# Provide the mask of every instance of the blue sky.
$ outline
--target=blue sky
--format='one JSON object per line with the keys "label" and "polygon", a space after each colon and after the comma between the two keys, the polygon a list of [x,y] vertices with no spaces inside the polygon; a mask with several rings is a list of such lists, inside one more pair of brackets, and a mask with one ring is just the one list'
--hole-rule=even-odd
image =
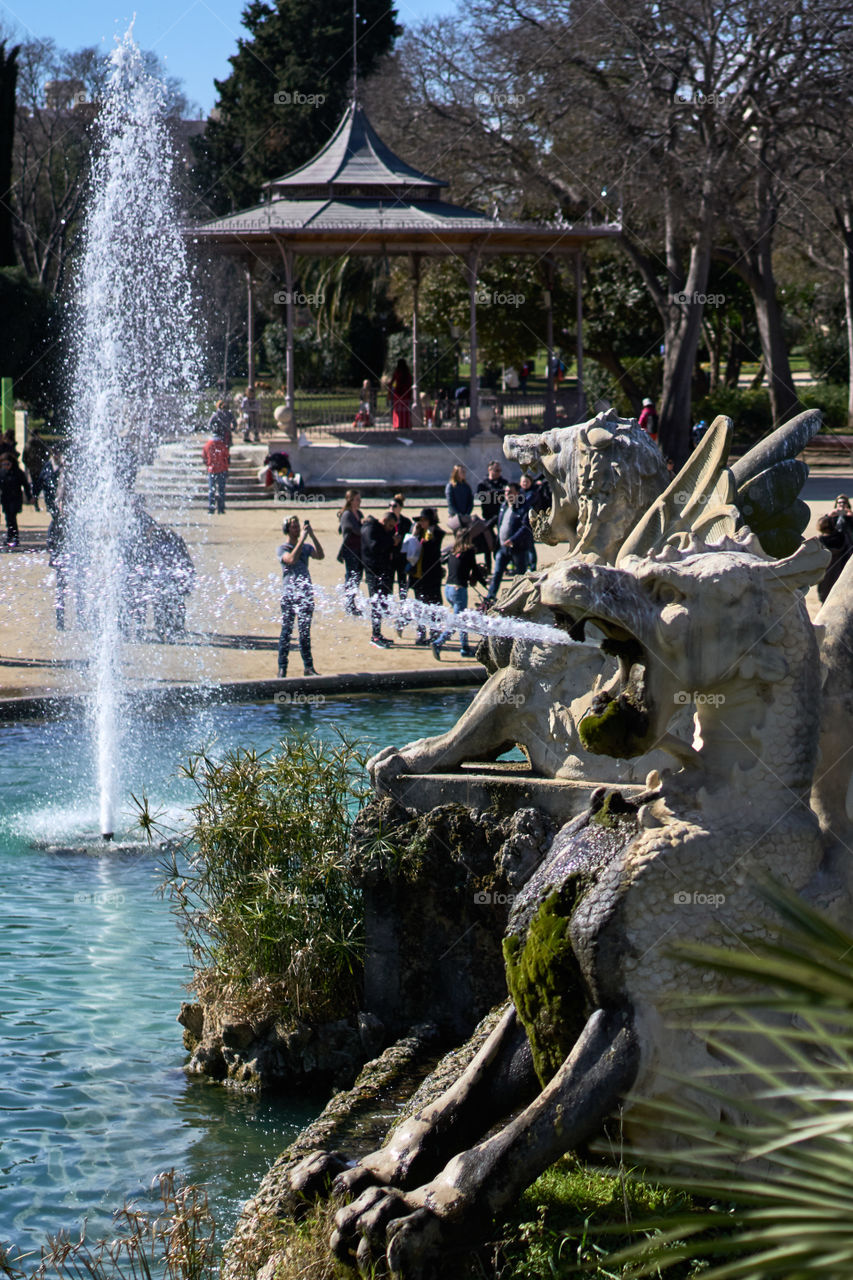
{"label": "blue sky", "polygon": [[[240,17],[246,0],[76,0],[0,0],[0,14],[4,28],[12,28],[16,37],[51,37],[62,48],[73,49],[97,44],[108,54],[115,36],[123,34],[136,13],[134,32],[139,46],[159,53],[170,73],[182,79],[185,93],[207,113],[215,102],[214,78],[224,78],[230,70],[228,58],[236,49],[241,30]],[[396,0],[399,20],[403,25],[454,11],[457,0]]]}

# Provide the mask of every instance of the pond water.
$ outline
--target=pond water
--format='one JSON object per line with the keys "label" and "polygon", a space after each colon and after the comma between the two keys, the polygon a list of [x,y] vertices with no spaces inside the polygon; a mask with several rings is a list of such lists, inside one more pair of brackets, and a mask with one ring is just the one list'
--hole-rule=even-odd
{"label": "pond water", "polygon": [[256,1099],[184,1077],[181,1029],[175,1020],[191,972],[177,923],[156,889],[162,877],[157,858],[134,834],[132,796],[146,793],[153,807],[178,823],[189,795],[175,771],[183,758],[203,744],[217,751],[240,745],[266,749],[296,729],[331,737],[338,729],[372,748],[446,730],[457,718],[472,696],[463,690],[329,700],[318,706],[228,705],[190,714],[165,712],[135,730],[135,762],[122,774],[123,823],[112,846],[100,842],[89,744],[80,720],[0,725],[0,1242],[30,1252],[62,1228],[75,1234],[86,1218],[88,1239],[109,1234],[111,1213],[129,1199],[151,1206],[150,1183],[158,1172],[174,1167],[185,1180],[206,1186],[224,1240],[242,1204],[272,1160],[319,1108],[322,1099]]}

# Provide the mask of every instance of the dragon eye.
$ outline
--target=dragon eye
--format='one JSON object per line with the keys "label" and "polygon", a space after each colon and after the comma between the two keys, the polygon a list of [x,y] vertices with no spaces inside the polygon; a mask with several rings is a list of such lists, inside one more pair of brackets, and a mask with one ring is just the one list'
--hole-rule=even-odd
{"label": "dragon eye", "polygon": [[665,580],[657,579],[649,584],[651,594],[654,600],[658,603],[666,605],[680,602],[684,598],[682,593],[671,583]]}

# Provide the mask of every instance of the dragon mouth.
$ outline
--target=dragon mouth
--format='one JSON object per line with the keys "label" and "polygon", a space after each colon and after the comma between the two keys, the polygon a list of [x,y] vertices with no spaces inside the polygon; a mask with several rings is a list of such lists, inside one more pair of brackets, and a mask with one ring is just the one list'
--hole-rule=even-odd
{"label": "dragon mouth", "polygon": [[655,665],[646,647],[636,632],[625,625],[625,616],[639,616],[635,600],[624,601],[609,579],[604,579],[605,592],[592,588],[602,585],[602,571],[595,566],[574,566],[574,573],[544,587],[541,598],[553,611],[557,625],[567,630],[573,640],[584,641],[587,625],[594,625],[602,635],[601,650],[617,660],[617,671],[611,679],[594,690],[589,710],[578,723],[578,732],[585,750],[625,760],[644,754],[654,746],[658,737],[657,702],[653,690]]}

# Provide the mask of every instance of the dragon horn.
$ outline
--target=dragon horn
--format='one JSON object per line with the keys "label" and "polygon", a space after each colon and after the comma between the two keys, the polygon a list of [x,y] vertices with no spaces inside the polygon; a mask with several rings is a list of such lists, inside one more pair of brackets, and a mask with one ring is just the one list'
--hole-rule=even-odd
{"label": "dragon horn", "polygon": [[665,491],[652,505],[630,533],[617,554],[617,566],[628,556],[647,556],[663,546],[672,534],[692,532],[706,541],[720,538],[726,533],[735,534],[737,511],[731,505],[734,489],[731,474],[726,468],[733,426],[732,419],[720,415],[713,421],[690,458]]}

